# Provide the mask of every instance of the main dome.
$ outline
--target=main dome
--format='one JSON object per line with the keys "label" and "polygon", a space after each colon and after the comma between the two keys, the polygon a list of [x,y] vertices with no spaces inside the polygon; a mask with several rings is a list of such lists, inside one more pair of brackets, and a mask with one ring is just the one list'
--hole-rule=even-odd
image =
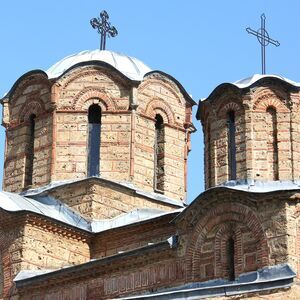
{"label": "main dome", "polygon": [[70,68],[77,64],[92,61],[99,61],[107,63],[115,68],[127,77],[132,80],[142,80],[145,74],[151,71],[149,67],[139,60],[133,57],[128,56],[120,53],[106,50],[87,50],[66,57],[59,61],[47,70],[46,72],[49,78],[57,78]]}

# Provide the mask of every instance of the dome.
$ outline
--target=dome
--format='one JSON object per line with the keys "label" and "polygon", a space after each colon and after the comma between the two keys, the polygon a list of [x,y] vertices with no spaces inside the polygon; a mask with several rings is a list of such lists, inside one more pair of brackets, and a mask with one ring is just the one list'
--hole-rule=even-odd
{"label": "dome", "polygon": [[275,78],[290,84],[296,87],[300,87],[300,83],[295,82],[284,77],[276,75],[268,74],[262,74],[264,75],[259,74],[255,74],[252,76],[235,82],[232,84],[236,86],[239,88],[245,88],[250,86],[260,80],[264,78]]}
{"label": "dome", "polygon": [[82,51],[77,54],[73,54],[64,58],[55,64],[46,71],[49,78],[57,78],[70,68],[75,65],[81,63],[92,61],[99,61],[107,63],[115,68],[127,77],[132,80],[136,80],[138,81],[142,80],[145,74],[151,71],[149,67],[139,60],[133,57],[128,56],[120,53],[106,50],[88,50],[86,51]]}

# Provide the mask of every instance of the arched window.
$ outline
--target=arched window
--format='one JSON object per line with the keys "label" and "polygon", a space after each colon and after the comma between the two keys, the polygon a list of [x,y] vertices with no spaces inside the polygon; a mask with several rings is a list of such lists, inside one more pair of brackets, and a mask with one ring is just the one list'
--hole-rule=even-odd
{"label": "arched window", "polygon": [[33,114],[29,116],[29,132],[28,145],[26,153],[25,173],[25,180],[24,185],[25,187],[33,185],[32,184],[33,171],[34,155],[34,150],[35,130],[36,116],[37,115]]}
{"label": "arched window", "polygon": [[155,118],[156,121],[155,126],[155,131],[154,152],[154,189],[158,192],[163,192],[164,190],[164,174],[165,176],[164,167],[164,133],[163,118],[158,113]]}
{"label": "arched window", "polygon": [[228,164],[229,176],[229,180],[235,180],[236,178],[236,143],[235,134],[236,130],[235,119],[235,115],[234,111],[229,111],[227,115],[228,135]]}
{"label": "arched window", "polygon": [[226,246],[226,252],[227,264],[228,274],[228,278],[230,281],[234,281],[235,279],[235,274],[234,259],[235,255],[234,250],[234,240],[231,236],[227,241]]}
{"label": "arched window", "polygon": [[268,164],[270,172],[270,176],[269,174],[271,180],[279,180],[278,159],[278,148],[277,127],[277,121],[276,110],[272,107],[268,107],[266,112],[267,114],[266,119],[267,117],[266,128],[268,132],[267,137],[267,143],[268,153],[267,151],[268,159]]}
{"label": "arched window", "polygon": [[101,126],[101,109],[99,105],[95,104],[94,104],[89,107],[88,114],[89,129],[88,140],[88,165],[87,176],[98,176],[99,174],[100,162],[100,148]]}

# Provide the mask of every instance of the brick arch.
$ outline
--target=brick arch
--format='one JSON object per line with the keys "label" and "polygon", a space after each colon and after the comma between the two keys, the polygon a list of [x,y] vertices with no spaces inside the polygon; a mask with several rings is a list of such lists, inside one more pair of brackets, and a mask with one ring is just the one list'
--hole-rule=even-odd
{"label": "brick arch", "polygon": [[240,226],[245,226],[251,231],[257,242],[257,257],[260,262],[259,267],[262,267],[268,265],[268,246],[266,237],[259,220],[254,211],[250,208],[242,204],[230,202],[232,203],[223,203],[208,210],[203,218],[199,220],[194,229],[194,233],[192,234],[187,246],[187,253],[186,257],[187,267],[187,280],[194,281],[199,279],[200,270],[201,248],[209,233],[219,226],[228,223],[235,224],[236,228]]}
{"label": "brick arch", "polygon": [[278,112],[282,112],[286,113],[290,111],[289,110],[287,106],[285,105],[284,100],[274,93],[270,91],[265,91],[267,92],[260,92],[253,106],[253,110],[259,112],[266,112],[266,111],[268,107],[272,107]]}
{"label": "brick arch", "polygon": [[24,104],[20,111],[20,115],[19,118],[20,122],[28,121],[30,116],[30,115],[34,114],[37,116],[41,114],[41,113],[45,111],[45,108],[42,102],[40,101],[34,100]]}
{"label": "brick arch", "polygon": [[243,111],[243,109],[242,105],[236,102],[231,100],[226,103],[223,102],[218,105],[216,111],[217,109],[217,117],[226,118],[228,112],[230,111],[234,111],[235,113]]}
{"label": "brick arch", "polygon": [[103,92],[102,90],[94,88],[86,88],[75,96],[73,105],[75,110],[83,110],[87,111],[89,106],[93,104],[97,104],[101,107],[102,111],[115,111],[116,109],[114,101],[104,93]]}
{"label": "brick arch", "polygon": [[156,114],[160,114],[162,117],[164,121],[164,123],[167,123],[172,125],[175,123],[175,119],[173,111],[167,103],[160,99],[154,99],[148,103],[146,108],[145,110],[145,114],[150,117],[154,119],[156,115]]}

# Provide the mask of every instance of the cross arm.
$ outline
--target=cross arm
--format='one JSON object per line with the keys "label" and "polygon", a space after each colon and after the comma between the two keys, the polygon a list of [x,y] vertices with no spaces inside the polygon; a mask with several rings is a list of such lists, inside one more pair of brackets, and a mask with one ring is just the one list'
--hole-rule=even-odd
{"label": "cross arm", "polygon": [[91,19],[90,22],[91,26],[95,29],[99,27],[100,26],[100,22],[95,18]]}
{"label": "cross arm", "polygon": [[276,47],[280,46],[280,45],[279,41],[273,39],[268,36],[263,36],[261,33],[254,30],[249,27],[247,27],[246,30],[248,33],[253,35],[259,38],[265,39],[268,42],[276,46]]}

